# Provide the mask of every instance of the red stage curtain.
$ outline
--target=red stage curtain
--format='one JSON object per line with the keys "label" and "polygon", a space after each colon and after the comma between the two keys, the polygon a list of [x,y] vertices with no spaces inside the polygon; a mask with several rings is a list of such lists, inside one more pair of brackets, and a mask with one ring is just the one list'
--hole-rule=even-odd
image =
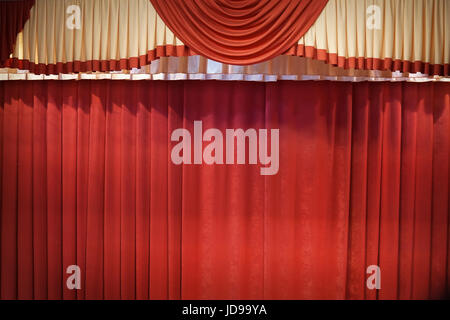
{"label": "red stage curtain", "polygon": [[180,0],[176,1],[156,0],[150,0],[158,13],[173,33],[186,45],[194,51],[210,59],[225,63],[240,65],[254,64],[271,59],[287,51],[296,44],[316,20],[329,0],[246,0],[242,1],[228,0]]}
{"label": "red stage curtain", "polygon": [[[0,293],[2,299],[156,299],[239,298],[262,299],[321,298],[380,299],[444,298],[450,287],[449,240],[450,86],[443,83],[387,83],[291,82],[268,83],[197,81],[178,82],[98,81],[2,81],[0,85],[0,192],[1,196]],[[193,120],[203,120],[203,128],[269,128],[280,128],[280,168],[277,175],[261,177],[259,165],[174,165],[170,160],[172,130],[183,127],[193,132]],[[65,268],[72,264],[80,265],[82,272],[82,288],[76,292],[67,290]],[[378,292],[366,288],[366,267],[373,264],[381,266],[381,288]]]}
{"label": "red stage curtain", "polygon": [[29,18],[30,11],[36,0],[11,0],[5,1],[1,0],[0,5],[0,65],[3,65],[13,51],[18,33],[22,30],[26,22]]}

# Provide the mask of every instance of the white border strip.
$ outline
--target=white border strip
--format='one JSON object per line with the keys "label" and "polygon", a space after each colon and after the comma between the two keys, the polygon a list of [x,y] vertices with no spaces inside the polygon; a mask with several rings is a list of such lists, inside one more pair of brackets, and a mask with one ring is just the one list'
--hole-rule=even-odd
{"label": "white border strip", "polygon": [[421,74],[410,74],[409,77],[405,77],[401,74],[393,74],[392,78],[370,77],[334,76],[308,75],[281,75],[259,74],[243,74],[197,73],[157,73],[153,74],[147,73],[90,73],[70,74],[48,75],[38,75],[31,73],[10,73],[0,72],[0,81],[17,80],[129,80],[133,81],[144,80],[163,80],[167,81],[188,80],[211,80],[234,81],[271,82],[275,82],[279,80],[288,81],[321,81],[358,82],[364,81],[375,82],[415,82],[419,83],[430,82],[450,82],[450,77],[431,77]]}

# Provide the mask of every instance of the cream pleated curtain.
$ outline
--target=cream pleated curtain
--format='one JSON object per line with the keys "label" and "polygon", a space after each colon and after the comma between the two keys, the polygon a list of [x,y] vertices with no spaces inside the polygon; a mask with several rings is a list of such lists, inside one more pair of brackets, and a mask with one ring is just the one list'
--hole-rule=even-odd
{"label": "cream pleated curtain", "polygon": [[[158,69],[162,72],[170,65],[175,73],[190,73],[195,74],[208,73],[208,65],[215,65],[213,73],[240,74],[294,75],[314,74],[336,76],[385,77],[391,75],[382,70],[447,75],[450,56],[450,0],[331,0],[312,27],[286,55],[255,66],[240,67],[214,63],[205,58],[169,58],[161,62],[151,62],[161,57],[185,57],[194,54],[169,30],[153,8],[149,0],[36,0],[23,31],[18,35],[15,50],[5,67],[25,69],[37,74],[48,74],[139,69],[143,72],[151,73]],[[73,11],[67,12],[68,8],[74,5],[80,8],[80,29],[70,29],[66,22],[76,22]],[[319,60],[332,66],[324,67],[311,60]],[[310,59],[293,59],[292,55]],[[336,66],[350,71],[337,70]],[[365,70],[381,70],[376,72]]]}
{"label": "cream pleated curtain", "polygon": [[330,0],[315,23],[310,29],[300,40],[297,48],[293,48],[291,54],[314,58],[342,67],[364,69],[374,69],[435,74],[442,72],[445,67],[447,76],[450,57],[450,0]]}
{"label": "cream pleated curtain", "polygon": [[[25,24],[24,29],[18,36],[14,53],[12,67],[27,68],[37,73],[96,71],[118,70],[135,68],[147,64],[159,56],[172,55],[186,55],[190,53],[165,25],[152,6],[149,0],[36,0],[35,6],[31,9],[29,21]],[[78,6],[80,15],[80,29],[76,28],[76,18],[77,12],[67,11],[72,6]],[[72,28],[67,27],[68,20],[72,24]]]}

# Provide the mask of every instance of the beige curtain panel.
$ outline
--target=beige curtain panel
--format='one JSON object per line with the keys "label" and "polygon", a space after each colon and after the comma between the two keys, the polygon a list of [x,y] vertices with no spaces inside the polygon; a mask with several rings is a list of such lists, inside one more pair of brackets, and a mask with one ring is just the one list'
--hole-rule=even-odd
{"label": "beige curtain panel", "polygon": [[11,59],[7,62],[7,67],[25,69],[37,74],[45,73],[50,74],[95,71],[108,71],[138,68],[148,64],[153,60],[162,56],[181,56],[194,54],[182,44],[165,25],[152,6],[149,0],[36,0],[35,4],[30,13],[30,18],[25,25],[23,31],[18,35],[14,52]]}
{"label": "beige curtain panel", "polygon": [[[6,67],[23,69],[38,74],[50,74],[98,71],[129,70],[133,68],[140,68],[161,57],[175,57],[195,55],[167,27],[158,15],[149,0],[36,0],[22,32],[18,34],[15,49],[11,57],[6,63]],[[406,72],[419,72],[431,75],[449,75],[450,46],[450,0],[330,0],[318,19],[304,36],[286,54],[316,59],[341,68],[361,70],[384,70]]]}
{"label": "beige curtain panel", "polygon": [[450,0],[330,0],[315,23],[298,43],[297,47],[291,49],[289,54],[314,58],[344,68],[378,70],[386,70],[415,73],[419,72],[432,75],[449,75],[450,47]]}

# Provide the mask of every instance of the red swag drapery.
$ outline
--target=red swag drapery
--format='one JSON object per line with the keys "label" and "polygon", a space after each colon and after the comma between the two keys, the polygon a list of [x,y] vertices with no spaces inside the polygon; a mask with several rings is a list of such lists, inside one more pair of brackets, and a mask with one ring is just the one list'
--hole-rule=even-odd
{"label": "red swag drapery", "polygon": [[[446,297],[450,285],[449,244],[450,86],[440,83],[366,83],[306,82],[253,83],[203,81],[199,82],[77,81],[0,81],[0,192],[1,196],[0,295],[1,299],[85,299],[103,298],[144,299],[248,298],[255,299],[312,298],[397,299]],[[172,130],[183,127],[193,131],[193,120],[203,120],[203,128],[280,128],[280,169],[276,176],[261,176],[258,165],[174,165],[170,160]],[[70,291],[65,287],[65,269],[72,264],[80,265],[82,272],[82,290]],[[381,266],[381,291],[366,289],[366,267],[373,264]]]}
{"label": "red swag drapery", "polygon": [[325,6],[328,0],[246,0],[242,1],[228,0],[180,0],[176,1],[156,0],[150,0],[158,13],[173,33],[186,45],[194,51],[210,59],[224,63],[239,65],[249,65],[269,60],[284,53],[293,47],[317,19]]}
{"label": "red swag drapery", "polygon": [[26,22],[29,18],[30,11],[36,0],[10,0],[8,1],[0,1],[0,66],[2,66],[14,49],[15,44],[18,32],[21,32]]}

